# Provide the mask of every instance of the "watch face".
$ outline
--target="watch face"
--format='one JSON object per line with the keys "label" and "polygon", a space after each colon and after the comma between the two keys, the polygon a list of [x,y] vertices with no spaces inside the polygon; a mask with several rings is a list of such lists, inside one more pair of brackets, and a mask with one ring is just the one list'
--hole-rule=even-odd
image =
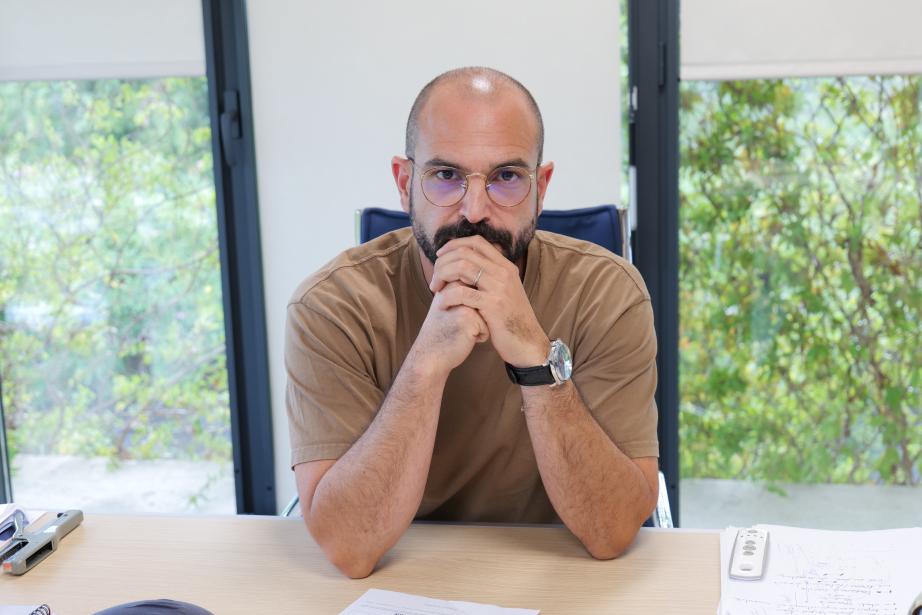
{"label": "watch face", "polygon": [[569,379],[572,372],[572,358],[568,347],[561,340],[555,340],[552,345],[552,349],[549,359],[549,364],[558,383]]}

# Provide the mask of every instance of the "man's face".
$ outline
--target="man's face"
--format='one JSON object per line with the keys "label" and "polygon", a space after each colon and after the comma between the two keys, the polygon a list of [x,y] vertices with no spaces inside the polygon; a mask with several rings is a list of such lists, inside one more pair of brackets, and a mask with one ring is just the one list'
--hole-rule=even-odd
{"label": "man's face", "polygon": [[[523,257],[534,232],[536,221],[553,165],[548,164],[535,171],[537,160],[537,123],[521,94],[510,89],[487,96],[474,95],[448,83],[434,92],[420,115],[415,154],[415,165],[406,160],[403,169],[409,176],[402,191],[404,209],[410,212],[414,234],[424,254],[434,263],[436,251],[451,239],[479,234],[499,248],[508,259],[517,262]],[[515,207],[503,207],[491,201],[486,190],[485,178],[498,167],[519,166],[535,174],[527,198]],[[467,191],[460,202],[450,207],[438,207],[428,200],[421,188],[421,175],[435,166],[456,169],[458,174],[483,173],[469,178]]]}

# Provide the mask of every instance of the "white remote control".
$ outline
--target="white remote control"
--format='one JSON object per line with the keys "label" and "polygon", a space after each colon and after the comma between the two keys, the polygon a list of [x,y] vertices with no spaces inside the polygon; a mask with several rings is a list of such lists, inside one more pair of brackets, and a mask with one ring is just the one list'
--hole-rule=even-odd
{"label": "white remote control", "polygon": [[757,580],[762,577],[768,549],[768,531],[755,528],[740,528],[737,534],[731,556],[729,574],[730,578],[740,580]]}

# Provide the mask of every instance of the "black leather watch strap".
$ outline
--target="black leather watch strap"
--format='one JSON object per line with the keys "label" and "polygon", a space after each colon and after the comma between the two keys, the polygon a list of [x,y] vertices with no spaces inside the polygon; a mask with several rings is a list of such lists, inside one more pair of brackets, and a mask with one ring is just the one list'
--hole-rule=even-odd
{"label": "black leather watch strap", "polygon": [[530,386],[551,385],[556,383],[553,374],[549,365],[545,365],[525,368],[518,368],[506,363],[506,370],[509,377],[512,382],[518,385],[525,386]]}

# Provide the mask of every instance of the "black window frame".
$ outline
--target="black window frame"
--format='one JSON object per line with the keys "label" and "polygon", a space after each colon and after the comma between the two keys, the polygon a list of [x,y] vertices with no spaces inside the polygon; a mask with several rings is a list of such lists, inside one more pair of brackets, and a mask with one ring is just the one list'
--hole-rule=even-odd
{"label": "black window frame", "polygon": [[260,232],[246,10],[244,0],[202,0],[208,86],[222,278],[237,511],[241,514],[277,514],[271,401]]}
{"label": "black window frame", "polygon": [[0,504],[3,504],[12,502],[12,495],[11,474],[8,449],[4,407],[3,402],[3,390],[2,373],[0,373]]}
{"label": "black window frame", "polygon": [[678,294],[679,252],[678,248],[679,80],[679,0],[628,0],[629,62],[629,159],[636,175],[635,191],[637,226],[632,236],[634,262],[646,283],[651,296],[658,344],[657,365],[659,379],[656,395],[659,414],[658,433],[660,449],[660,468],[665,476],[674,525],[679,527],[679,395],[678,348],[679,333]]}

